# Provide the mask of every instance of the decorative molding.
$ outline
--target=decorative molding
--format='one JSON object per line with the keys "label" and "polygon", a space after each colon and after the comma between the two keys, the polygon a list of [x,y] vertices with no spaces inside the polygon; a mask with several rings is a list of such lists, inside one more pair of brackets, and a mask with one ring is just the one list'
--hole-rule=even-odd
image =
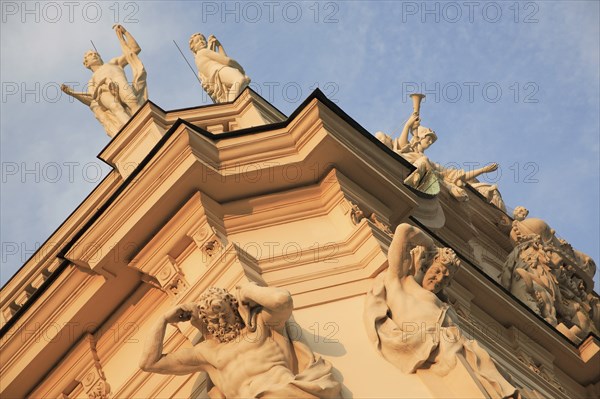
{"label": "decorative molding", "polygon": [[[494,322],[494,319],[487,315],[472,302],[474,296],[462,286],[453,282],[449,289],[448,296],[453,308],[459,316],[461,328],[466,335],[479,341],[490,353],[496,362],[500,363],[511,375],[518,378],[519,385],[534,388],[545,394],[541,397],[568,398],[569,394],[562,386],[558,378],[554,373],[553,356],[524,333],[513,326],[507,328]],[[538,371],[533,370],[533,366],[538,367]],[[563,375],[563,378],[568,380],[570,378]],[[550,379],[554,383],[549,386]],[[578,391],[571,391],[572,395]],[[529,364],[526,359],[532,360]]]}
{"label": "decorative molding", "polygon": [[[120,194],[119,198],[111,204],[105,212],[100,215],[91,228],[87,229],[64,256],[81,267],[90,269],[100,273],[104,271],[102,266],[117,267],[120,262],[127,263],[128,257],[135,253],[139,244],[145,241],[143,237],[138,237],[134,240],[128,239],[128,235],[144,217],[160,217],[153,214],[152,208],[157,206],[155,196],[167,195],[173,179],[180,167],[191,162],[189,148],[185,141],[172,139],[167,141],[164,152],[154,159],[154,163],[164,163],[164,165],[144,168],[140,175],[136,176],[136,184],[128,185]],[[141,231],[137,233],[142,235]]]}
{"label": "decorative molding", "polygon": [[[41,246],[24,264],[0,291],[0,307],[3,319],[2,326],[11,319],[14,315],[40,287],[42,283],[52,276],[63,262],[58,256],[64,245],[72,239],[79,228],[91,219],[98,208],[117,188],[123,181],[117,172],[111,172],[93,191],[86,199],[69,217]],[[27,292],[28,296],[24,301],[17,298],[22,299],[23,292]]]}
{"label": "decorative molding", "polygon": [[359,205],[351,201],[347,201],[350,205],[350,217],[353,223],[357,226],[364,218],[368,219],[374,226],[392,238],[393,234],[388,223],[382,222],[375,212],[371,212],[369,216],[367,217],[365,212],[361,209]]}
{"label": "decorative molding", "polygon": [[376,227],[386,234],[392,238],[394,234],[391,229],[389,224],[382,221],[380,219],[374,212],[369,216],[369,221],[373,223]]}
{"label": "decorative molding", "polygon": [[[65,339],[69,336],[66,332],[69,327],[73,313],[77,311],[77,304],[88,299],[102,286],[102,278],[89,276],[79,272],[76,268],[72,268],[60,276],[54,283],[51,290],[46,291],[41,301],[28,312],[27,316],[19,320],[20,324],[13,326],[10,332],[0,343],[0,350],[4,360],[0,366],[0,372],[3,377],[3,386],[5,387],[14,382],[20,373],[15,371],[24,369],[29,363],[27,358],[40,355],[49,339],[55,347],[64,346],[67,350],[71,344]],[[27,378],[34,378],[30,374]],[[50,304],[54,306],[43,306]]]}
{"label": "decorative molding", "polygon": [[527,366],[533,373],[538,375],[557,389],[563,393],[567,394],[567,392],[562,386],[554,374],[554,372],[542,363],[536,360],[531,356],[521,349],[517,349],[516,355],[517,359]]}
{"label": "decorative molding", "polygon": [[160,269],[156,276],[145,274],[141,274],[141,280],[146,283],[154,287],[159,289],[169,295],[175,301],[178,296],[187,289],[189,285],[185,279],[184,273],[177,265],[173,258],[166,256],[164,260],[164,266]]}
{"label": "decorative molding", "polygon": [[357,225],[361,222],[360,221],[366,217],[364,212],[362,211],[358,205],[350,201],[349,202],[351,206],[350,215],[351,221],[356,225]]}
{"label": "decorative molding", "polygon": [[111,391],[110,384],[108,383],[99,358],[96,348],[96,340],[93,334],[89,334],[85,337],[89,344],[89,349],[91,353],[93,361],[93,367],[85,373],[85,376],[80,380],[85,392],[88,394],[89,399],[109,399]]}
{"label": "decorative molding", "polygon": [[233,130],[237,128],[255,126],[283,121],[286,117],[271,105],[250,89],[243,92],[233,103],[223,104],[217,107],[197,107],[181,110],[165,111],[151,101],[147,101],[122,130],[98,156],[119,171],[123,177],[127,178],[144,157],[166,132],[179,119],[183,119],[201,128],[217,134]]}
{"label": "decorative molding", "polygon": [[222,249],[222,245],[220,241],[216,239],[212,240],[211,240],[204,243],[201,249],[204,254],[208,257],[211,258],[218,252]]}
{"label": "decorative molding", "polygon": [[143,281],[164,291],[175,301],[193,282],[187,278],[181,266],[182,262],[197,249],[203,253],[202,262],[205,267],[214,260],[217,254],[224,249],[223,243],[227,242],[222,220],[219,216],[221,206],[204,194],[198,192],[191,197],[177,212],[139,252],[131,261],[129,265],[141,272]]}

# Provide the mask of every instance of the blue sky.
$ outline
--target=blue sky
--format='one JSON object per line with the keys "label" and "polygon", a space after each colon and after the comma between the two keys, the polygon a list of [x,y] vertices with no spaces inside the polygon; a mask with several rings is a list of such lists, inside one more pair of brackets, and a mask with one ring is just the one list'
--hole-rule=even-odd
{"label": "blue sky", "polygon": [[210,103],[172,41],[176,42],[193,65],[187,43],[191,33],[215,34],[231,56],[240,62],[253,81],[252,87],[285,113],[290,114],[317,85],[368,130],[397,134],[412,110],[407,95],[417,88],[428,96],[422,110],[423,124],[436,130],[439,139],[427,154],[441,164],[468,166],[498,161],[502,168],[495,178],[509,209],[521,204],[530,210],[530,216],[543,218],[572,245],[600,262],[599,249],[600,114],[599,1],[473,2],[331,1],[290,2],[151,1],[48,3],[3,1],[1,33],[1,137],[2,175],[1,210],[2,259],[0,277],[3,285],[110,170],[95,157],[110,139],[85,106],[56,91],[62,82],[84,85],[91,73],[82,66],[82,57],[93,41],[105,61],[121,53],[111,25],[122,22],[143,48],[140,56],[147,69],[150,100],[167,110]]}

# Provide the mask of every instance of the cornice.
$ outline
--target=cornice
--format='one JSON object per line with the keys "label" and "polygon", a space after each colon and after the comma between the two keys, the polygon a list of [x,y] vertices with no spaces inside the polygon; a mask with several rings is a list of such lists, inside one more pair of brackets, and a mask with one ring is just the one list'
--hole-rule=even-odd
{"label": "cornice", "polygon": [[99,205],[113,194],[122,181],[117,173],[111,172],[73,212],[26,262],[20,269],[2,288],[0,292],[0,304],[2,315],[1,319],[3,326],[16,314],[54,272],[62,262],[58,256],[64,244],[74,237],[80,227],[92,218]]}
{"label": "cornice", "polygon": [[84,274],[72,267],[68,271],[62,274],[49,290],[45,291],[41,299],[5,335],[0,343],[0,350],[4,359],[0,372],[2,376],[2,394],[8,397],[18,397],[24,394],[15,394],[23,388],[23,379],[31,381],[42,377],[44,371],[40,368],[30,371],[26,377],[23,372],[35,358],[48,350],[61,352],[66,352],[71,346],[78,327],[84,325],[85,321],[74,324],[73,319],[80,310],[80,304],[85,303],[103,284],[103,278]]}

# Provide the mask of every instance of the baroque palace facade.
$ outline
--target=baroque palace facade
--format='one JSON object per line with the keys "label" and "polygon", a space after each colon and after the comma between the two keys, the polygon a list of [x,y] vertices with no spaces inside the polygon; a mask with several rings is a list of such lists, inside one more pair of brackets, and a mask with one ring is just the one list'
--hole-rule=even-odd
{"label": "baroque palace facade", "polygon": [[[126,57],[109,65],[134,65],[133,97],[120,101],[115,86],[90,94],[68,92],[90,107],[112,139],[98,156],[114,168],[1,291],[0,394],[2,398],[231,398],[235,397],[456,398],[600,398],[600,304],[593,287],[594,261],[565,242],[542,220],[530,218],[521,206],[508,216],[497,187],[477,181],[476,176],[494,170],[495,165],[476,171],[446,170],[428,159],[423,151],[437,139],[434,132],[419,125],[420,95],[414,95],[414,111],[399,139],[368,132],[317,89],[288,118],[248,87],[243,69],[224,55],[216,38],[194,35],[190,41],[203,85],[216,104],[166,112],[146,98],[144,67],[137,57],[139,47],[123,27],[115,27]],[[95,54],[85,55],[94,80],[105,64]],[[231,67],[211,70],[205,65],[225,60]],[[101,96],[113,96],[111,105]]]}

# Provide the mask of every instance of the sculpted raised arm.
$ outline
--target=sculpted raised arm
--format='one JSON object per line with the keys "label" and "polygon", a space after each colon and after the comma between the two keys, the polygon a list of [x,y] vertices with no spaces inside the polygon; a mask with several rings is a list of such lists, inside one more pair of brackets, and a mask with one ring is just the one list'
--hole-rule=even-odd
{"label": "sculpted raised arm", "polygon": [[267,325],[276,329],[280,329],[284,327],[286,322],[291,315],[293,308],[293,302],[290,294],[287,290],[275,287],[261,287],[253,283],[248,283],[239,287],[239,297],[244,305],[245,302],[251,305],[253,302],[263,307],[263,319]]}
{"label": "sculpted raised arm", "polygon": [[388,251],[388,265],[387,274],[389,278],[400,279],[412,273],[413,272],[410,251],[417,246],[422,246],[429,250],[433,250],[436,248],[432,239],[421,230],[408,224],[403,223],[396,228],[393,239]]}
{"label": "sculpted raised arm", "polygon": [[224,48],[220,42],[215,36],[211,34],[208,39],[208,45],[209,49],[210,49],[226,57],[227,57],[227,54]]}
{"label": "sculpted raised arm", "polygon": [[141,51],[141,48],[137,42],[129,32],[121,25],[116,24],[113,28],[114,28],[120,43],[123,55],[113,58],[108,63],[120,65],[122,68],[128,64],[127,57],[124,55],[128,52],[132,52],[138,55]]}
{"label": "sculpted raised arm", "polygon": [[395,143],[394,150],[400,150],[409,143],[409,138],[408,140],[409,133],[413,128],[414,123],[419,120],[419,115],[413,113],[409,118],[405,124],[401,134],[398,139]]}
{"label": "sculpted raised arm", "polygon": [[167,324],[187,321],[191,319],[195,306],[194,304],[185,304],[172,309],[159,319],[152,328],[146,342],[142,356],[139,365],[143,371],[164,374],[184,375],[200,371],[204,371],[208,364],[201,353],[202,344],[192,348],[181,349],[175,352],[167,354],[163,354],[163,342]]}

